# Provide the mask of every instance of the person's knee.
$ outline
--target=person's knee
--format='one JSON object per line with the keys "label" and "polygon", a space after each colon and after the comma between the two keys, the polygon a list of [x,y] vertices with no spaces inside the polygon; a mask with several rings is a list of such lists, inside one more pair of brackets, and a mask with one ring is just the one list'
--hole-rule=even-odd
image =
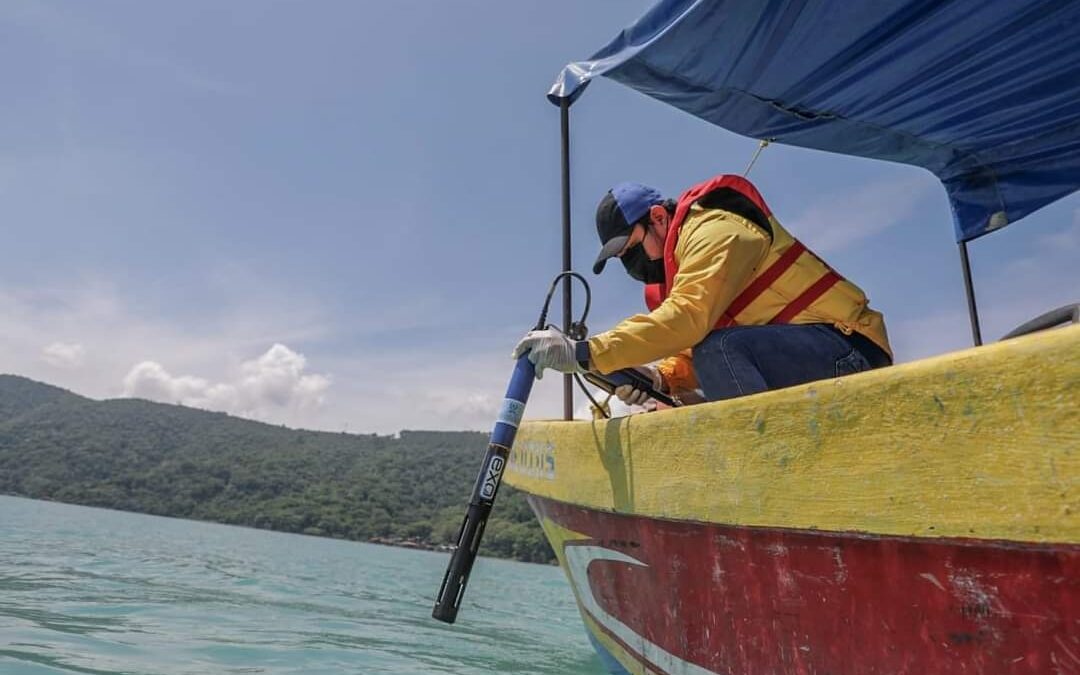
{"label": "person's knee", "polygon": [[712,332],[692,350],[694,368],[698,381],[707,400],[719,400],[754,393],[762,388],[756,381],[761,379],[754,366],[751,351],[752,341],[748,339],[749,332],[746,327],[734,327],[726,329],[720,329]]}
{"label": "person's knee", "polygon": [[692,353],[695,360],[700,356],[710,358],[722,354],[749,354],[752,345],[751,334],[747,325],[714,330],[710,333],[699,343],[693,347]]}

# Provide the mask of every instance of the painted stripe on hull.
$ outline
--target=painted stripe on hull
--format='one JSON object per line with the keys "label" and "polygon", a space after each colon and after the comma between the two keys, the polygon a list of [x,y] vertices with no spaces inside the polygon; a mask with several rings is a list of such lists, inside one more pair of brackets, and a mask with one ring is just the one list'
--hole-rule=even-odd
{"label": "painted stripe on hull", "polygon": [[587,632],[587,635],[594,648],[597,652],[602,663],[608,670],[611,675],[631,675],[608,650],[591,632]]}
{"label": "painted stripe on hull", "polygon": [[546,529],[598,641],[619,646],[611,651],[629,672],[706,673],[891,673],[1080,673],[1080,545],[1025,545],[995,541],[870,537],[851,534],[736,527],[657,520],[590,510],[531,496],[530,502]]}
{"label": "painted stripe on hull", "polygon": [[[711,675],[711,671],[691,663],[639,634],[602,606],[594,594],[590,592],[577,594],[580,607],[585,612],[625,649],[630,649],[651,667],[659,671],[676,675]],[[602,561],[625,563],[629,565],[644,566],[642,562],[620,552],[602,547],[585,545],[567,545],[563,550],[567,573],[576,589],[589,588],[588,570],[592,563]]]}

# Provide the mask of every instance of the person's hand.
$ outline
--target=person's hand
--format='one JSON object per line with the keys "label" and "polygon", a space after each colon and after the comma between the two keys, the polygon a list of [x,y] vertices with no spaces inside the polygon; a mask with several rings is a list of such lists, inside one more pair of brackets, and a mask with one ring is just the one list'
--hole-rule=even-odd
{"label": "person's hand", "polygon": [[[619,400],[628,405],[635,405],[644,406],[646,402],[651,400],[648,394],[643,390],[635,388],[630,384],[626,384],[615,388],[614,393]],[[655,366],[639,366],[634,369],[650,378],[654,390],[658,391],[662,391],[663,383],[663,378]]]}
{"label": "person's hand", "polygon": [[528,359],[536,366],[536,378],[541,380],[543,369],[550,368],[565,373],[579,373],[582,369],[575,356],[575,342],[558,330],[551,328],[546,329],[530,331],[518,344],[513,351],[512,358],[517,359],[528,350]]}

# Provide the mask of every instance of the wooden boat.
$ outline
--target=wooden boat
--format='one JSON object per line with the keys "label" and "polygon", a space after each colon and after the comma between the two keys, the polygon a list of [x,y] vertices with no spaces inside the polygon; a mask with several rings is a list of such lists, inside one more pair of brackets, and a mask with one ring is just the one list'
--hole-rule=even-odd
{"label": "wooden boat", "polygon": [[528,422],[520,430],[504,479],[525,492],[574,590],[588,631],[613,673],[852,673],[1077,672],[1080,663],[1080,597],[1080,325],[859,375],[721,402],[594,422]]}
{"label": "wooden boat", "polygon": [[[504,478],[526,493],[572,587],[590,638],[611,673],[1080,673],[1080,325],[1031,334],[886,369],[725,401],[598,421],[528,421],[521,426]],[[985,1],[981,3],[894,1],[866,5],[829,0],[775,3],[678,0],[662,3],[589,60],[566,68],[550,96],[562,108],[565,135],[570,105],[591,78],[603,74],[722,126],[754,137],[924,166],[940,176],[950,195],[977,344],[981,342],[965,243],[1014,221],[1080,186],[1080,3]],[[807,39],[824,32],[838,47],[822,50]]]}

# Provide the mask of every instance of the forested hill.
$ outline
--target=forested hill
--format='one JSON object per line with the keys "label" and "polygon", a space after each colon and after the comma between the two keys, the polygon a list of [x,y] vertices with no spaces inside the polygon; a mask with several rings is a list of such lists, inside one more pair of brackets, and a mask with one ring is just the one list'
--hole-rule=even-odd
{"label": "forested hill", "polygon": [[61,404],[88,400],[63,389],[21,377],[10,375],[0,375],[0,424],[23,414],[50,404]]}
{"label": "forested hill", "polygon": [[[488,439],[479,432],[402,431],[398,437],[295,430],[181,406],[131,399],[97,401],[21,377],[0,374],[0,493],[154,514],[361,540],[413,541],[427,546],[451,542],[456,535]],[[553,555],[521,494],[504,485],[484,538],[482,554],[540,562],[551,562]]]}

